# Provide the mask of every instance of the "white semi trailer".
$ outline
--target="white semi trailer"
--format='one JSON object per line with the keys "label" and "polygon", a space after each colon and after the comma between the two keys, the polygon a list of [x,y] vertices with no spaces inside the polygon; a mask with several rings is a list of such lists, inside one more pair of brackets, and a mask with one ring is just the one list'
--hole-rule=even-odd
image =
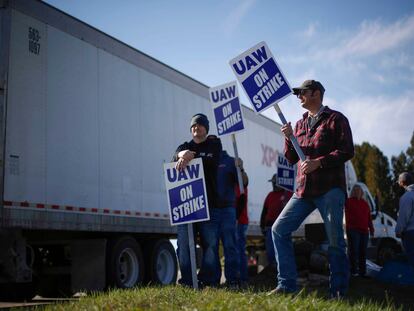
{"label": "white semi trailer", "polygon": [[[169,240],[175,237],[176,229],[170,226],[162,168],[164,162],[170,161],[175,148],[190,137],[189,120],[194,113],[203,112],[213,121],[207,86],[100,31],[42,2],[34,0],[0,0],[0,259],[0,294],[14,296],[29,297],[35,292],[47,295],[113,287],[127,288],[146,281],[163,284],[175,283],[177,274],[176,254]],[[259,220],[264,199],[271,187],[267,181],[276,170],[277,154],[284,148],[279,124],[243,106],[246,130],[237,135],[239,151],[250,178],[249,195],[249,241],[261,241]],[[231,138],[224,137],[223,146],[232,154]]]}

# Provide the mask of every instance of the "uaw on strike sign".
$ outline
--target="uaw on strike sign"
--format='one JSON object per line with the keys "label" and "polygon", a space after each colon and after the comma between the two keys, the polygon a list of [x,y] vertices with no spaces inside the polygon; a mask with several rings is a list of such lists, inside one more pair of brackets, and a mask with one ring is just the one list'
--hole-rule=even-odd
{"label": "uaw on strike sign", "polygon": [[283,188],[289,191],[294,191],[295,171],[295,166],[290,164],[287,160],[283,155],[279,154],[278,156],[277,171],[277,180],[279,187]]}
{"label": "uaw on strike sign", "polygon": [[238,92],[237,88],[237,84],[235,81],[215,87],[209,89],[210,100],[213,104],[213,110],[217,128],[217,132],[219,136],[234,133],[243,130],[244,126],[241,106],[240,105]]}
{"label": "uaw on strike sign", "polygon": [[238,80],[241,84],[254,108],[257,113],[270,107],[292,93],[291,89],[279,66],[265,42],[261,42],[240,55],[231,60],[229,63]]}
{"label": "uaw on strike sign", "polygon": [[164,171],[166,187],[168,198],[171,225],[176,225],[209,220],[209,216],[207,195],[205,183],[203,167],[201,158],[196,158],[189,163],[184,170],[180,171],[175,169],[175,163],[164,163]]}

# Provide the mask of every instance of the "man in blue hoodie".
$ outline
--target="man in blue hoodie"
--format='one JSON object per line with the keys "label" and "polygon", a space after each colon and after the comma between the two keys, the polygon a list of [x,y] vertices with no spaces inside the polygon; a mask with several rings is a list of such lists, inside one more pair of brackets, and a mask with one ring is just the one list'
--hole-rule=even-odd
{"label": "man in blue hoodie", "polygon": [[406,190],[405,194],[400,198],[399,205],[399,211],[398,215],[396,229],[395,227],[396,236],[401,238],[405,252],[406,252],[409,263],[414,267],[414,182],[413,177],[409,172],[404,172],[399,175],[398,184]]}
{"label": "man in blue hoodie", "polygon": [[[238,182],[236,164],[241,168],[243,182],[247,185],[247,175],[242,168],[241,161],[236,162],[235,158],[229,156],[224,149],[220,154],[220,159],[217,172],[217,203],[216,208],[210,209],[212,221],[216,223],[219,233],[219,237],[222,241],[225,260],[225,269],[226,285],[230,288],[237,288],[239,281],[239,262],[237,244],[237,221],[235,203],[236,198],[235,193],[235,186],[238,186]],[[216,261],[216,265],[218,269],[217,274],[217,282],[220,283],[221,271],[220,261],[217,255]]]}

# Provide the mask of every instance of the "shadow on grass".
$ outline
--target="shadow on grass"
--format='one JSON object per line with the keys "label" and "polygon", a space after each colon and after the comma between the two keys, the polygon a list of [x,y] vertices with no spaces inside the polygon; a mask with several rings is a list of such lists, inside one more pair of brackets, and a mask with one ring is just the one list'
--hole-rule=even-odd
{"label": "shadow on grass", "polygon": [[[414,286],[406,286],[384,283],[372,278],[353,277],[350,279],[349,290],[345,300],[351,304],[355,304],[369,301],[378,305],[389,306],[396,309],[401,308],[404,310],[414,310]],[[273,266],[268,266],[260,273],[250,278],[249,286],[253,291],[258,292],[269,291],[275,288],[276,284],[276,268]],[[316,294],[317,298],[328,299],[328,288],[329,284],[327,280],[327,276],[322,276],[320,282],[313,282],[309,281],[306,272],[302,271],[303,289],[302,294]]]}

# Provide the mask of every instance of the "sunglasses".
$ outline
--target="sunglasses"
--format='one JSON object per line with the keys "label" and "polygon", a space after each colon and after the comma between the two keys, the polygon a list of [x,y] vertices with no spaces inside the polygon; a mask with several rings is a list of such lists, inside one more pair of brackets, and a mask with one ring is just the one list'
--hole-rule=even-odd
{"label": "sunglasses", "polygon": [[303,89],[299,91],[296,95],[297,97],[305,95],[307,91],[313,91],[310,89]]}

